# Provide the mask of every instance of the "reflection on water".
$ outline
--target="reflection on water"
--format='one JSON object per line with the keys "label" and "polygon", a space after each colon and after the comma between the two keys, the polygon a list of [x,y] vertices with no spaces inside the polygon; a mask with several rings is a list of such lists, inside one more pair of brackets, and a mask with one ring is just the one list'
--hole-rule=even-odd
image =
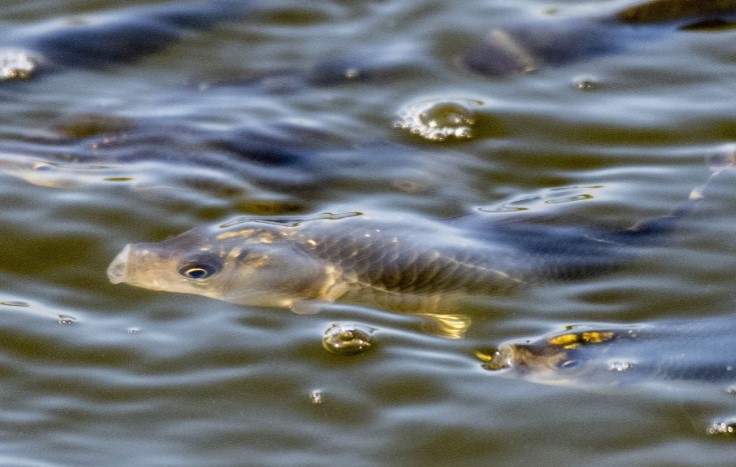
{"label": "reflection on water", "polygon": [[[733,175],[723,173],[709,185],[698,208],[681,219],[668,241],[607,276],[531,286],[516,294],[469,301],[457,315],[391,313],[380,307],[332,304],[311,315],[110,284],[104,270],[127,242],[157,242],[198,226],[219,225],[237,216],[303,217],[322,212],[384,212],[397,220],[452,218],[468,212],[487,217],[540,216],[555,224],[627,228],[639,220],[664,216],[709,176],[703,159],[736,139],[733,109],[734,30],[704,30],[706,23],[656,27],[607,25],[599,39],[614,40],[597,49],[596,19],[623,4],[580,1],[563,7],[535,0],[512,5],[499,1],[443,2],[268,2],[239,16],[224,12],[236,2],[176,2],[151,9],[159,2],[138,0],[134,10],[111,1],[8,1],[0,9],[4,34],[0,74],[31,79],[0,81],[0,197],[3,207],[0,249],[0,373],[3,377],[0,462],[10,465],[80,465],[106,463],[112,465],[322,465],[339,462],[355,465],[732,464],[736,449],[732,444],[733,396],[720,386],[604,392],[539,385],[485,371],[475,351],[604,322],[619,329],[681,320],[727,322],[734,305],[732,272],[736,266]],[[720,340],[674,340],[672,357],[701,360],[717,355]],[[398,115],[411,106],[414,123],[441,130],[444,139],[427,139],[393,126]],[[516,69],[534,59],[534,72],[489,78],[495,63]],[[554,44],[560,54],[538,59],[543,44]],[[484,51],[499,48],[504,61],[492,62]],[[592,39],[566,49],[564,37]],[[32,74],[36,54],[50,65]],[[637,346],[631,352],[618,361],[642,360]],[[725,336],[722,325],[703,335]],[[708,433],[726,435],[716,444]]]}

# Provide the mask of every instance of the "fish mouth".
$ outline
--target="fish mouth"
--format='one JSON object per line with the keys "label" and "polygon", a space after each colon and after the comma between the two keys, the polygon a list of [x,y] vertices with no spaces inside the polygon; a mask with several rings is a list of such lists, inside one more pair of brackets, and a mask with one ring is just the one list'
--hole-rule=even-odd
{"label": "fish mouth", "polygon": [[107,270],[107,275],[111,283],[116,284],[124,282],[127,276],[127,271],[128,259],[131,247],[129,243],[123,249],[112,261]]}

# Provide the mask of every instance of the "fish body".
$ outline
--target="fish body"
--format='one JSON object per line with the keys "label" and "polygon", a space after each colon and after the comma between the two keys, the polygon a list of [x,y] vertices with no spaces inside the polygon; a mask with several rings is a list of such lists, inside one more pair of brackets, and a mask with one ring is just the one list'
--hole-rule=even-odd
{"label": "fish body", "polygon": [[[454,228],[421,218],[406,217],[390,221],[378,221],[365,214],[349,214],[290,221],[255,219],[236,220],[225,225],[199,228],[160,243],[129,245],[111,265],[108,274],[113,282],[125,282],[150,289],[200,294],[231,302],[254,305],[295,307],[301,301],[314,300],[380,304],[391,309],[433,309],[455,292],[507,287],[520,280],[496,268],[485,268],[483,259],[502,252],[474,239],[463,238]],[[206,277],[187,277],[188,268],[207,270]]]}
{"label": "fish body", "polygon": [[311,300],[365,304],[391,310],[435,313],[456,311],[463,297],[497,295],[527,283],[579,279],[607,272],[631,260],[642,247],[658,241],[671,229],[672,219],[669,215],[620,232],[574,226],[557,226],[478,215],[442,220],[412,215],[348,213],[296,220],[252,218],[241,218],[221,225],[196,228],[163,242],[128,245],[109,266],[108,275],[113,283],[125,283],[154,290],[197,294],[231,302],[259,306],[283,306],[298,310],[300,303]]}
{"label": "fish body", "polygon": [[729,317],[698,320],[665,321],[625,325],[595,325],[577,326],[547,336],[503,344],[484,366],[491,370],[502,370],[513,376],[544,384],[594,388],[680,381],[711,383],[736,383],[736,348],[732,345],[736,337],[736,321]]}

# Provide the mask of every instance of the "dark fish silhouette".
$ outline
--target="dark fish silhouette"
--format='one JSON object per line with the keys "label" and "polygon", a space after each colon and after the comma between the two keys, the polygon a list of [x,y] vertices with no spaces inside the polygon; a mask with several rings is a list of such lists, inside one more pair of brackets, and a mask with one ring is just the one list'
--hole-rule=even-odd
{"label": "dark fish silhouette", "polygon": [[491,77],[505,76],[517,73],[529,73],[544,67],[565,65],[599,55],[620,52],[639,42],[663,37],[668,32],[680,30],[707,29],[732,25],[736,19],[736,0],[655,0],[634,5],[616,12],[598,17],[573,17],[515,24],[494,29],[489,32],[483,42],[463,55],[461,61],[464,67],[478,74]]}
{"label": "dark fish silhouette", "polygon": [[46,71],[70,68],[97,69],[131,61],[158,52],[179,38],[188,31],[204,30],[220,22],[236,19],[250,10],[254,2],[233,0],[213,0],[207,1],[175,2],[151,6],[133,7],[69,17],[36,24],[25,24],[3,35],[8,39],[0,42],[0,61],[4,69],[1,76],[7,79],[32,77]]}
{"label": "dark fish silhouette", "polygon": [[[348,197],[357,191],[389,193],[414,201],[430,194],[450,200],[460,198],[459,193],[482,167],[482,162],[459,152],[386,143],[367,144],[344,148],[309,148],[319,144],[319,134],[288,126],[271,128],[267,131],[200,129],[157,121],[130,121],[95,115],[64,122],[64,126],[50,130],[51,135],[4,142],[0,146],[0,173],[17,177],[35,185],[63,189],[83,189],[89,187],[104,187],[117,190],[125,189],[140,197],[213,195],[263,206],[255,212],[272,213],[293,212],[294,208],[309,209],[309,203],[318,203],[341,192]],[[446,184],[447,177],[452,177],[458,184]],[[329,193],[322,189],[325,184],[330,184]]]}

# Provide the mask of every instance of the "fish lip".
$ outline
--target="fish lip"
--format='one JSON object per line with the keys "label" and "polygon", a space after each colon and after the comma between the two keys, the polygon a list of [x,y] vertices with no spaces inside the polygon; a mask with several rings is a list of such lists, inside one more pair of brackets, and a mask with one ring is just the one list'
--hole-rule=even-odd
{"label": "fish lip", "polygon": [[118,284],[124,282],[127,276],[128,257],[132,246],[128,243],[112,261],[107,270],[107,275],[111,283]]}

